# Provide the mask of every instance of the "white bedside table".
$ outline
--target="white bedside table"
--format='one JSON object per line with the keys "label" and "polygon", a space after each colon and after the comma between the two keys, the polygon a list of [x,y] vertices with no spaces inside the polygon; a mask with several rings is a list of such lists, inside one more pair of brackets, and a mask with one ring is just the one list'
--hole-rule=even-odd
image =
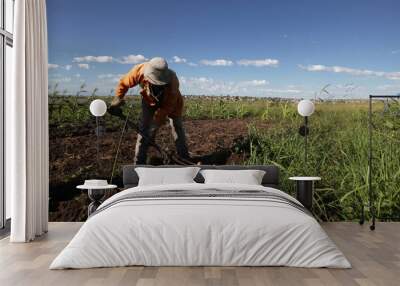
{"label": "white bedside table", "polygon": [[296,196],[297,200],[303,204],[310,212],[312,208],[313,197],[314,183],[314,182],[322,179],[319,177],[291,177],[288,179],[295,181],[296,181]]}
{"label": "white bedside table", "polygon": [[91,201],[91,202],[88,207],[88,217],[100,206],[104,197],[106,190],[111,190],[117,188],[117,185],[94,186],[87,185],[81,185],[77,186],[78,189],[87,190],[88,192],[88,196]]}

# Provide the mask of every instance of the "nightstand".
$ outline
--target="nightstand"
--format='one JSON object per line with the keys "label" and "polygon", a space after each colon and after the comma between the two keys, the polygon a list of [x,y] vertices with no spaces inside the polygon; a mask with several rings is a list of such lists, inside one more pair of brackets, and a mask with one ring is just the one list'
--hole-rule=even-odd
{"label": "nightstand", "polygon": [[295,181],[296,181],[296,196],[297,200],[303,204],[305,208],[307,208],[310,212],[312,208],[313,194],[314,186],[314,182],[322,179],[319,177],[291,177],[288,179]]}
{"label": "nightstand", "polygon": [[88,196],[91,201],[91,202],[88,207],[88,217],[100,206],[107,190],[111,190],[117,188],[117,186],[115,185],[106,185],[100,186],[90,185],[84,184],[86,185],[81,185],[77,186],[78,189],[87,190],[88,192]]}

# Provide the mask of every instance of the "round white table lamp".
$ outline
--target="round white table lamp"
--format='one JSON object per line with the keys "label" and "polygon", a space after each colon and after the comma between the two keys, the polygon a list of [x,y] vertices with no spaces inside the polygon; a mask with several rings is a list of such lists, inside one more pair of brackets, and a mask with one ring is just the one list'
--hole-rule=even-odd
{"label": "round white table lamp", "polygon": [[97,100],[93,100],[90,105],[90,110],[91,114],[97,117],[99,117],[104,116],[107,110],[107,106],[105,102],[104,101],[100,99],[95,99]]}
{"label": "round white table lamp", "polygon": [[297,108],[298,112],[301,116],[306,117],[310,116],[314,113],[315,109],[315,107],[312,101],[308,100],[301,100],[298,104]]}

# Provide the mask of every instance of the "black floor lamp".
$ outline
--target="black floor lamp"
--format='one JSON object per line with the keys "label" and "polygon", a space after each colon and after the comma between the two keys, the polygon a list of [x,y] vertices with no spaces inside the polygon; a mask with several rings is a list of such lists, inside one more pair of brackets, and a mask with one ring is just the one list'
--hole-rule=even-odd
{"label": "black floor lamp", "polygon": [[312,101],[308,100],[301,100],[298,104],[297,109],[299,114],[304,117],[304,125],[302,125],[299,129],[299,134],[305,138],[304,153],[305,167],[309,166],[308,165],[307,162],[307,137],[309,133],[308,121],[308,117],[312,115],[315,111],[315,107]]}
{"label": "black floor lamp", "polygon": [[312,115],[315,111],[315,107],[312,101],[308,100],[301,100],[298,104],[297,109],[298,113],[304,118],[304,124],[299,128],[299,132],[302,137],[303,135],[305,140],[304,145],[304,169],[308,176],[289,177],[290,180],[296,181],[296,190],[297,194],[296,197],[308,210],[312,211],[313,196],[314,182],[322,179],[315,176],[311,177],[309,173],[307,158],[308,152],[307,147],[307,137],[309,133],[308,121],[308,117]]}
{"label": "black floor lamp", "polygon": [[104,116],[107,110],[107,106],[105,102],[101,99],[97,99],[92,101],[89,108],[92,115],[96,117],[96,154],[98,173],[99,171],[99,140],[100,132],[99,117],[100,117]]}
{"label": "black floor lamp", "polygon": [[[117,187],[116,185],[112,185],[108,184],[107,180],[95,179],[85,180],[85,184],[77,186],[78,189],[86,189],[88,192],[88,196],[91,201],[88,207],[88,216],[95,212],[98,207],[102,202],[105,196],[106,192]],[[105,102],[100,99],[96,99],[91,102],[89,109],[91,114],[96,117],[96,150],[97,168],[97,172],[99,176],[100,170],[99,145],[100,129],[99,118],[105,115],[107,111],[107,107]]]}

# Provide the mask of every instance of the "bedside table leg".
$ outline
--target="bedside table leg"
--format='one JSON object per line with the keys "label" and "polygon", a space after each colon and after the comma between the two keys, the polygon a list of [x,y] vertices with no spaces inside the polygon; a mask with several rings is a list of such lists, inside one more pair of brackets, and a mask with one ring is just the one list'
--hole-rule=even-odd
{"label": "bedside table leg", "polygon": [[313,194],[313,186],[314,182],[312,181],[298,181],[296,182],[297,192],[297,200],[303,204],[305,208],[307,208],[310,212],[312,208]]}
{"label": "bedside table leg", "polygon": [[96,211],[99,206],[100,206],[105,195],[105,190],[93,190],[89,189],[88,192],[88,196],[91,201],[91,202],[88,207],[88,217],[94,212]]}
{"label": "bedside table leg", "polygon": [[92,201],[88,206],[88,217],[92,215],[91,214],[95,212],[100,205],[102,203]]}

